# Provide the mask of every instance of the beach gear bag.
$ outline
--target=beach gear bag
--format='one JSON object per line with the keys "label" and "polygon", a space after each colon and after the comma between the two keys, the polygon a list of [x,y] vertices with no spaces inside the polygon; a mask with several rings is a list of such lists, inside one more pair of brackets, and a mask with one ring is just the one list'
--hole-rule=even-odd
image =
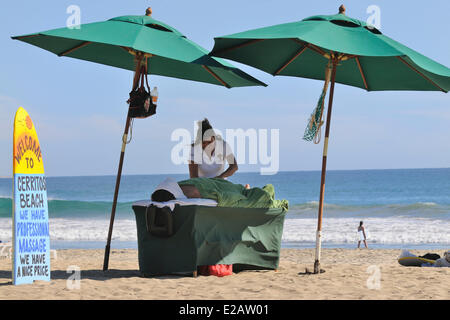
{"label": "beach gear bag", "polygon": [[437,260],[441,258],[439,254],[432,253],[428,253],[422,256],[419,256],[419,257],[431,260]]}
{"label": "beach gear bag", "polygon": [[220,277],[227,276],[232,274],[232,266],[234,265],[228,264],[220,264],[216,265],[208,265],[198,266],[198,274],[207,276],[212,275]]}
{"label": "beach gear bag", "polygon": [[166,206],[162,208],[152,205],[151,205],[147,207],[145,215],[146,219],[146,223],[147,231],[151,234],[155,236],[162,237],[169,237],[173,235],[173,214],[170,208]]}
{"label": "beach gear bag", "polygon": [[[146,66],[143,65],[140,70],[140,72],[136,82],[134,85],[132,90],[129,94],[130,99],[126,102],[129,103],[129,116],[132,118],[146,118],[156,113],[156,107],[150,94],[150,88],[148,84],[147,73]],[[146,89],[144,85],[144,77],[145,81],[148,91]],[[140,86],[138,85],[140,81]]]}

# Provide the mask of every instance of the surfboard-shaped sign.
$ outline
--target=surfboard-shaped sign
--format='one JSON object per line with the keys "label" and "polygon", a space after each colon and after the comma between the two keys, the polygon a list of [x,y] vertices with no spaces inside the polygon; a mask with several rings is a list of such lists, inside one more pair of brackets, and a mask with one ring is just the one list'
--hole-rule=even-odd
{"label": "surfboard-shaped sign", "polygon": [[31,283],[36,280],[50,281],[50,244],[48,214],[47,192],[42,153],[34,124],[26,110],[21,107],[16,112],[14,124],[13,145],[13,175],[14,179],[13,200],[13,271],[13,285]]}

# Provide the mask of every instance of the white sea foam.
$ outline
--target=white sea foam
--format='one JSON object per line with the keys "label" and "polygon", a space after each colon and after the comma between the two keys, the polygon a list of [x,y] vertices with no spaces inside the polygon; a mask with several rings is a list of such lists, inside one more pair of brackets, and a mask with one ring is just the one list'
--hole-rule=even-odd
{"label": "white sea foam", "polygon": [[[366,229],[369,243],[384,244],[435,244],[450,245],[450,220],[436,220],[421,218],[396,218],[364,218],[364,225]],[[106,241],[109,227],[109,219],[80,219],[50,218],[50,236],[52,240],[83,241]],[[360,219],[356,218],[325,218],[323,220],[322,237],[323,243],[336,244],[349,244],[356,243],[358,239],[357,230]],[[315,243],[317,223],[317,218],[296,218],[292,219],[285,219],[282,241],[286,242],[309,243]],[[113,234],[113,240],[120,241],[137,241],[136,223],[134,219],[115,219]],[[0,241],[10,241],[12,232],[11,219],[4,218],[0,220]]]}
{"label": "white sea foam", "polygon": [[419,204],[421,204],[425,206],[436,206],[439,204],[432,202],[419,202]]}
{"label": "white sea foam", "polygon": [[[84,241],[106,241],[109,228],[109,220],[103,219],[75,219],[55,218],[49,220],[50,236],[51,240]],[[115,219],[112,240],[123,241],[128,241],[137,240],[136,221],[129,219]],[[0,219],[0,240],[5,241],[11,241],[12,233],[11,219]]]}
{"label": "white sea foam", "polygon": [[[364,224],[368,238],[368,243],[387,244],[450,244],[450,222],[446,220],[436,220],[421,218],[364,218]],[[322,226],[322,238],[324,243],[356,243],[358,239],[357,230],[360,219],[356,218],[324,218]],[[286,219],[284,224],[283,241],[290,242],[315,242],[317,225],[317,219],[307,218],[303,219]]]}

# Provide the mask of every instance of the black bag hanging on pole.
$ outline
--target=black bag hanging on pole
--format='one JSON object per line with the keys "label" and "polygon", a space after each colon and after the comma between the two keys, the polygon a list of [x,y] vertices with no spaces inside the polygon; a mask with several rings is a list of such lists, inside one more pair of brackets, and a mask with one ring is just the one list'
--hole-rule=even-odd
{"label": "black bag hanging on pole", "polygon": [[[139,76],[132,90],[129,94],[130,97],[127,103],[129,103],[129,116],[132,118],[146,118],[156,113],[156,104],[153,103],[153,100],[150,94],[150,89],[148,84],[147,73],[147,69],[145,65],[141,66]],[[147,87],[148,91],[146,91],[144,84],[144,76]],[[139,85],[139,79],[141,83],[139,87]]]}

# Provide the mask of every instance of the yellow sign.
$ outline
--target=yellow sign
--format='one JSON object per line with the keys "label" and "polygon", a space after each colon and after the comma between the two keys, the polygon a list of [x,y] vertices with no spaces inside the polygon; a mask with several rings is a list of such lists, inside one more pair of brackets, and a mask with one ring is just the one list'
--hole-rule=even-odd
{"label": "yellow sign", "polygon": [[41,148],[33,122],[28,114],[23,108],[19,108],[16,113],[14,126],[13,143],[13,175],[14,179],[13,198],[13,257],[13,285],[31,283],[36,280],[50,281],[50,243],[48,213],[47,192]]}
{"label": "yellow sign", "polygon": [[24,174],[44,174],[44,169],[42,155],[40,146],[36,131],[30,116],[28,114],[21,106],[17,111],[15,118],[13,145],[13,173],[15,174],[19,173]]}

